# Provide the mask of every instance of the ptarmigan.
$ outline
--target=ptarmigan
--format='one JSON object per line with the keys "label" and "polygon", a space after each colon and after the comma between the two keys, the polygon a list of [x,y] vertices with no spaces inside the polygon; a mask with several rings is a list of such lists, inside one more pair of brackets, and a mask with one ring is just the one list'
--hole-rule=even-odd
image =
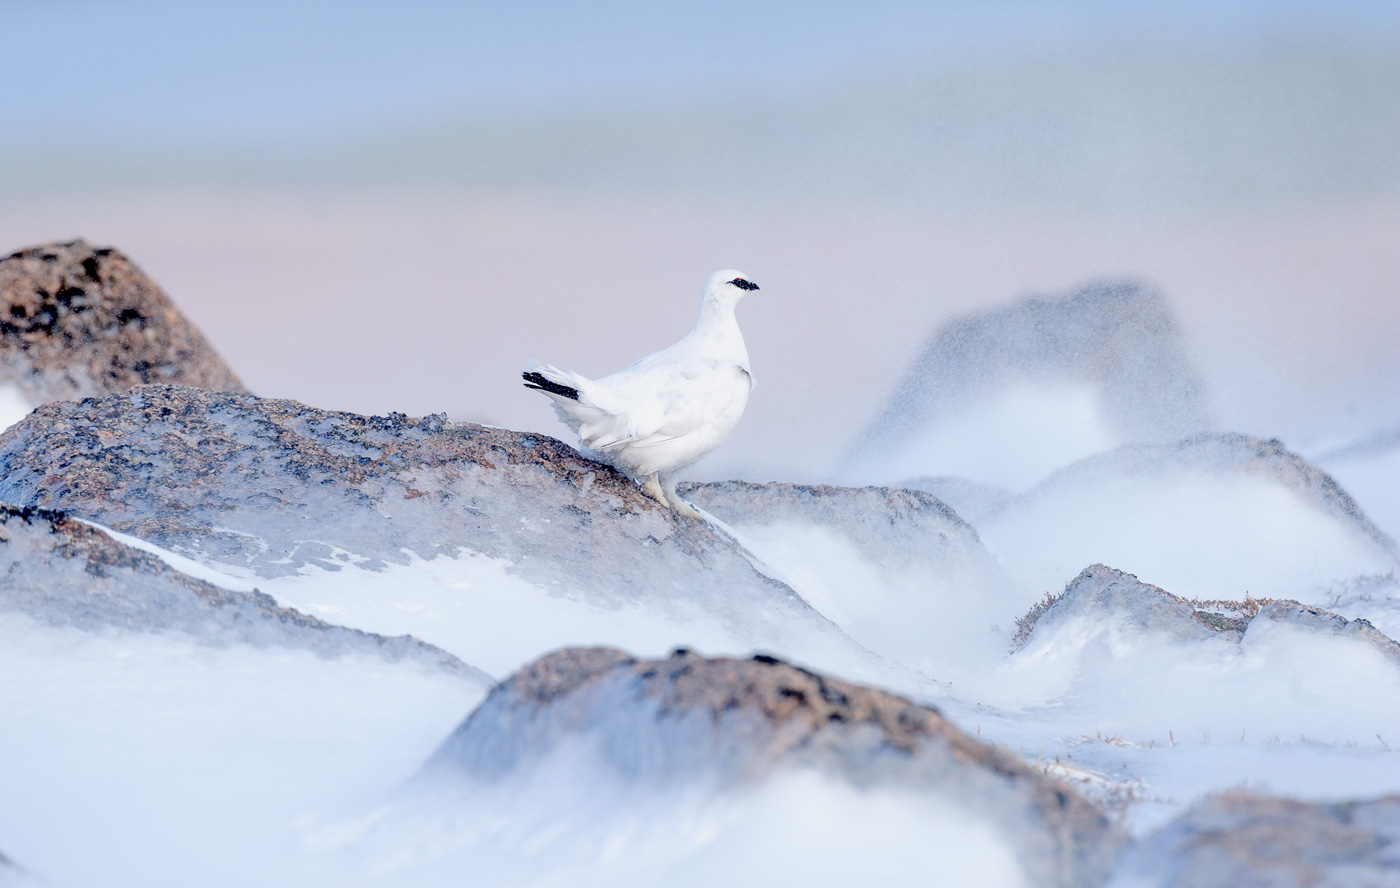
{"label": "ptarmigan", "polygon": [[679,515],[701,517],[675,493],[675,473],[711,453],[728,437],[742,415],[753,386],[747,351],[734,313],[738,303],[748,292],[760,289],[739,271],[725,270],[713,274],[706,283],[695,328],[673,346],[643,358],[617,373],[595,380],[534,361],[523,375],[526,387],[540,391],[550,398],[560,419],[577,433],[583,445],[638,481],[643,491]]}

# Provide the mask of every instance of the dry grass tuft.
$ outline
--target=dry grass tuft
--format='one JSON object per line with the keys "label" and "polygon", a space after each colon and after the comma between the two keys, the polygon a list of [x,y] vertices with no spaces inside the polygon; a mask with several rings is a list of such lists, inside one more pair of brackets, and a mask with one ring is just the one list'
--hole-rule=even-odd
{"label": "dry grass tuft", "polygon": [[1187,599],[1188,603],[1198,611],[1205,611],[1224,612],[1238,616],[1246,620],[1252,620],[1263,607],[1275,603],[1276,599],[1270,598],[1253,598],[1247,591],[1243,600],[1229,600],[1223,599],[1207,600],[1196,598]]}
{"label": "dry grass tuft", "polygon": [[1038,620],[1063,596],[1064,592],[1057,594],[1046,592],[1044,598],[1031,607],[1027,613],[1015,619],[1016,631],[1012,640],[1011,652],[1013,653],[1021,649],[1028,640]]}

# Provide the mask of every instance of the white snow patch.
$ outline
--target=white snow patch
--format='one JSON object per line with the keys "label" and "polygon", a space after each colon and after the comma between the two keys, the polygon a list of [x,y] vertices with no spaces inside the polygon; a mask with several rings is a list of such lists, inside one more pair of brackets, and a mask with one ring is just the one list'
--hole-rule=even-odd
{"label": "white snow patch", "polygon": [[612,645],[639,656],[664,656],[680,645],[713,654],[749,654],[753,647],[697,602],[667,598],[664,608],[624,604],[605,607],[533,584],[511,573],[512,562],[462,550],[456,558],[438,557],[427,561],[409,553],[409,565],[388,565],[377,572],[349,566],[335,573],[310,566],[295,576],[258,581],[259,588],[282,603],[349,627],[387,635],[411,634],[440,647],[495,676],[505,676],[546,653],[568,646]]}
{"label": "white snow patch", "polygon": [[322,824],[307,833],[308,846],[322,854],[320,874],[346,885],[457,886],[467,872],[475,884],[520,884],[560,886],[676,885],[924,886],[935,872],[939,884],[1009,888],[1026,884],[1011,847],[995,825],[926,792],[889,788],[863,791],[835,778],[805,770],[781,772],[756,785],[719,790],[704,781],[661,790],[623,778],[601,765],[586,740],[563,744],[537,766],[497,784],[471,784],[461,790],[404,797],[355,821]]}
{"label": "white snow patch", "polygon": [[782,522],[765,525],[740,525],[741,542],[753,549],[778,578],[796,589],[802,597],[863,645],[885,657],[943,679],[992,666],[1004,655],[1012,621],[1022,612],[1021,602],[983,573],[955,563],[940,566],[916,563],[898,568],[869,559],[845,537],[826,527],[796,522]]}
{"label": "white snow patch", "polygon": [[407,779],[449,731],[484,697],[483,687],[444,673],[369,657],[326,658],[282,648],[208,647],[178,635],[127,633],[96,634],[41,624],[21,615],[0,613],[0,828],[5,852],[51,884],[76,886],[173,885],[239,886],[281,884],[299,849],[297,823],[361,807]]}
{"label": "white snow patch", "polygon": [[1142,580],[1184,597],[1241,599],[1247,592],[1256,597],[1290,598],[1323,605],[1322,594],[1334,582],[1363,574],[1384,573],[1395,568],[1395,561],[1376,544],[1285,487],[1264,477],[1216,476],[1185,472],[1168,476],[1107,478],[1094,484],[1052,488],[1012,507],[979,527],[984,542],[1022,586],[1028,603],[1046,592],[1058,592],[1086,566],[1100,562],[1136,575]]}

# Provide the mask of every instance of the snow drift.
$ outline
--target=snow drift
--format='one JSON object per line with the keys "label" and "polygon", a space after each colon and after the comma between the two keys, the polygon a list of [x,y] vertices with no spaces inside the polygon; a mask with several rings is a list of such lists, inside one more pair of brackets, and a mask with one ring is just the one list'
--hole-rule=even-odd
{"label": "snow drift", "polygon": [[932,474],[955,474],[980,482],[1022,489],[1060,465],[1122,443],[1170,441],[1208,428],[1202,381],[1190,365],[1174,313],[1161,293],[1133,280],[1107,280],[1088,284],[1064,296],[1032,296],[1004,308],[944,324],[931,338],[889,398],[883,410],[860,435],[843,462],[842,476],[883,483]]}
{"label": "snow drift", "polygon": [[[988,825],[1015,856],[1027,885],[1097,885],[1113,860],[1122,838],[1100,813],[1064,785],[1035,772],[1015,757],[961,733],[936,711],[876,689],[848,684],[762,656],[746,659],[708,659],[681,650],[661,661],[637,660],[615,649],[578,649],[547,656],[504,682],[442,745],[422,777],[437,786],[453,776],[493,785],[542,768],[564,748],[588,747],[592,764],[621,781],[677,790],[698,783],[717,793],[787,773],[808,771],[836,777],[869,794],[893,790],[933,796],[971,822]],[[821,854],[829,849],[798,843],[802,854]],[[964,864],[954,850],[945,864],[956,870]],[[860,870],[861,860],[844,864]]]}

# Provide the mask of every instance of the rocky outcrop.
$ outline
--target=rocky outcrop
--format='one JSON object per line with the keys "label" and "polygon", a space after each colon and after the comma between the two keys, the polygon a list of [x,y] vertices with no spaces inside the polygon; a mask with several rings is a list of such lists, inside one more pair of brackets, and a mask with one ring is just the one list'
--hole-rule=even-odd
{"label": "rocky outcrop", "polygon": [[1010,306],[943,324],[925,346],[873,422],[862,433],[846,458],[845,471],[863,476],[909,446],[926,430],[949,421],[964,407],[1021,382],[1089,384],[1096,392],[1104,418],[1123,441],[1164,442],[1206,429],[1208,425],[1201,379],[1190,365],[1174,313],[1160,292],[1133,280],[1109,280],[1088,284],[1064,296],[1032,296]]}
{"label": "rocky outcrop", "polygon": [[452,773],[489,782],[534,766],[559,745],[579,740],[595,743],[604,764],[626,778],[665,785],[701,779],[723,785],[758,780],[785,766],[816,768],[865,787],[895,786],[938,794],[975,816],[997,823],[1018,852],[1030,885],[1098,885],[1123,840],[1098,810],[1061,783],[1038,774],[1015,757],[965,735],[932,709],[880,690],[837,681],[766,656],[749,659],[709,659],[679,650],[666,660],[642,661],[613,649],[570,649],[542,658],[501,684],[440,747],[425,769],[434,782]]}
{"label": "rocky outcrop", "polygon": [[0,382],[13,382],[30,403],[97,396],[124,391],[138,384],[171,383],[224,391],[244,391],[243,386],[197,329],[175,307],[157,285],[120,252],[80,240],[25,249],[0,260]]}
{"label": "rocky outcrop", "polygon": [[51,625],[70,625],[88,631],[116,629],[145,632],[180,632],[216,646],[242,643],[260,646],[274,645],[309,650],[326,657],[355,654],[416,663],[447,670],[489,686],[491,678],[444,651],[408,636],[390,638],[335,626],[280,605],[262,593],[230,591],[178,572],[153,555],[122,544],[98,529],[57,512],[0,504],[0,610],[22,613]]}
{"label": "rocky outcrop", "polygon": [[1329,474],[1289,450],[1277,439],[1265,440],[1238,433],[1203,433],[1167,445],[1131,445],[1080,461],[1059,471],[1019,499],[1023,503],[1070,488],[1102,484],[1115,477],[1161,476],[1176,472],[1196,472],[1214,476],[1239,475],[1266,478],[1285,487],[1392,555],[1400,554],[1395,541],[1375,526],[1353,499]]}
{"label": "rocky outcrop", "polygon": [[171,386],[148,386],[106,399],[44,405],[0,437],[0,499],[70,512],[208,563],[238,566],[265,578],[288,576],[309,568],[343,569],[335,554],[350,553],[365,570],[466,551],[508,561],[510,572],[552,594],[582,598],[591,608],[671,608],[690,625],[699,608],[755,645],[776,645],[796,633],[818,634],[854,649],[848,639],[786,586],[759,573],[736,544],[701,522],[676,517],[644,495],[627,478],[551,438],[431,417],[370,417],[314,409],[295,402]]}
{"label": "rocky outcrop", "polygon": [[817,485],[728,481],[680,485],[677,490],[685,497],[731,525],[761,525],[802,522],[824,526],[847,538],[863,553],[884,563],[904,563],[912,561],[941,561],[951,558],[986,557],[975,529],[938,498],[922,491],[875,487],[851,488]]}
{"label": "rocky outcrop", "polygon": [[1123,888],[1300,888],[1307,886],[1382,888],[1400,886],[1400,797],[1329,804],[1261,796],[1239,791],[1212,797],[1130,849],[1111,884]]}
{"label": "rocky outcrop", "polygon": [[1022,630],[1018,637],[1018,648],[1038,637],[1045,637],[1071,621],[1085,620],[1098,625],[1120,625],[1136,633],[1148,633],[1184,641],[1197,641],[1224,634],[1238,642],[1249,623],[1236,617],[1199,610],[1187,600],[1155,586],[1141,582],[1136,576],[1097,563],[1087,568],[1068,584],[1062,594],[1046,607],[1037,607],[1021,624]]}
{"label": "rocky outcrop", "polygon": [[1285,625],[1322,636],[1343,638],[1369,645],[1400,667],[1400,645],[1364,619],[1348,619],[1323,609],[1286,600],[1211,601],[1203,602],[1186,599],[1140,581],[1136,576],[1099,564],[1088,567],[1045,606],[1039,606],[1019,622],[1018,650],[1054,635],[1060,628],[1076,621],[1140,637],[1150,635],[1187,643],[1221,638],[1237,644]]}

